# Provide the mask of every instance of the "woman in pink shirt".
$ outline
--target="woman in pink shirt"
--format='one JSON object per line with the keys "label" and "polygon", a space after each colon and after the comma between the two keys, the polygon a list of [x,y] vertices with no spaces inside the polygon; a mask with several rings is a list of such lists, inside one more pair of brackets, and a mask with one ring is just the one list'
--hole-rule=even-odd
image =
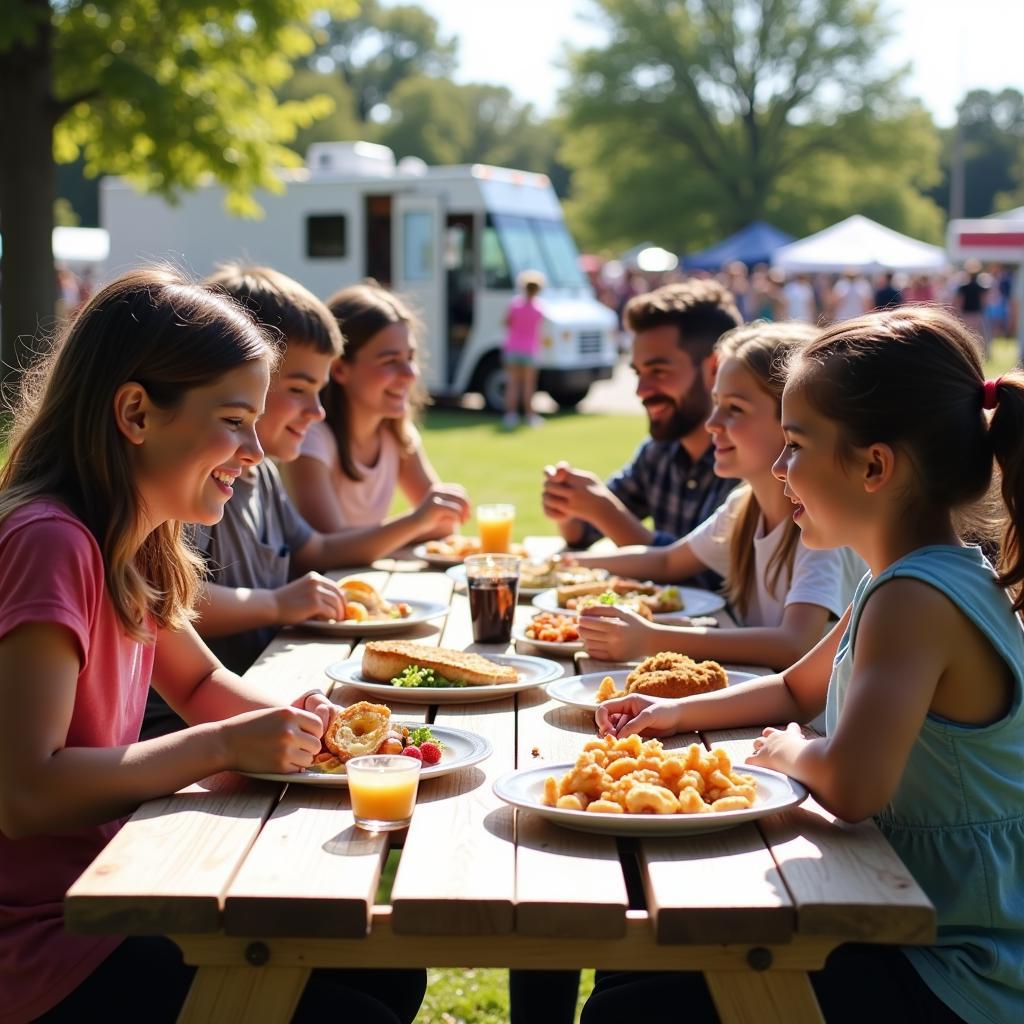
{"label": "woman in pink shirt", "polygon": [[537,271],[523,271],[517,282],[524,293],[511,301],[505,320],[507,332],[503,348],[503,355],[506,374],[506,410],[502,424],[508,428],[515,428],[520,423],[520,405],[528,425],[537,426],[543,421],[531,408],[537,380],[537,357],[540,349],[543,313],[536,300],[544,285],[544,276]]}
{"label": "woman in pink shirt", "polygon": [[[72,936],[63,928],[62,901],[66,890],[139,804],[222,770],[293,771],[312,763],[331,707],[322,693],[302,694],[289,706],[224,669],[199,639],[190,622],[201,562],[183,540],[181,522],[218,523],[241,470],[263,458],[253,425],[263,408],[276,348],[241,307],[166,270],[137,270],[116,280],[94,296],[71,323],[63,339],[25,381],[5,466],[0,471],[0,993],[0,1022],[175,1019],[193,973],[169,939]],[[378,979],[364,973],[358,977],[326,977],[309,984],[296,1019],[321,1018],[352,994],[371,1020],[411,1019],[370,995]],[[173,735],[137,742],[150,682],[192,727]],[[418,972],[403,972],[410,1003],[424,988]]]}

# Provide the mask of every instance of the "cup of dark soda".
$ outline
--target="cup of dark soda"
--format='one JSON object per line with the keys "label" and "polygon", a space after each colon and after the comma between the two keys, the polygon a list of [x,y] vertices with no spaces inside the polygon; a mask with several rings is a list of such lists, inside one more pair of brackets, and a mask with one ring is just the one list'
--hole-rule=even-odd
{"label": "cup of dark soda", "polygon": [[467,557],[465,561],[468,595],[474,641],[480,643],[509,643],[511,636],[511,630],[518,596],[519,576],[519,557],[505,554],[481,554]]}

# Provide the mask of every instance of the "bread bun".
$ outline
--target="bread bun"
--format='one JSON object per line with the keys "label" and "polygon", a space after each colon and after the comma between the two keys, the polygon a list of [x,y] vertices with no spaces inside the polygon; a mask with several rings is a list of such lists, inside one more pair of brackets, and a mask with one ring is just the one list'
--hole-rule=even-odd
{"label": "bread bun", "polygon": [[373,641],[365,645],[362,664],[362,675],[367,681],[388,682],[412,665],[428,668],[452,682],[468,685],[492,685],[518,682],[519,674],[514,668],[493,662],[476,653],[439,648],[434,648],[408,641]]}
{"label": "bread bun", "polygon": [[390,727],[390,710],[387,706],[361,701],[337,712],[332,719],[323,737],[323,743],[338,759],[343,764],[354,757],[375,753],[388,736]]}

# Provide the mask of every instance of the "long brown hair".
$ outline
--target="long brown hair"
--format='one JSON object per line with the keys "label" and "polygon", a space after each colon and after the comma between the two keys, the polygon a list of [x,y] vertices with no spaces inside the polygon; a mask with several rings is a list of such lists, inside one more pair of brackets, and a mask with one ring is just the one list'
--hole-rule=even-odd
{"label": "long brown hair", "polygon": [[[361,349],[381,331],[395,323],[405,323],[415,343],[421,334],[421,324],[404,302],[375,281],[369,279],[361,283],[341,289],[326,302],[344,336],[344,350],[339,358],[345,362],[352,363]],[[320,395],[325,412],[325,420],[336,440],[341,468],[346,476],[353,480],[362,479],[351,451],[350,418],[352,411],[344,386],[335,381],[332,377]],[[410,392],[409,409],[403,417],[385,420],[385,426],[395,435],[404,453],[412,452],[415,443],[411,428],[413,421],[426,403],[426,392],[418,381]]]}
{"label": "long brown hair", "polygon": [[29,502],[48,497],[62,501],[87,526],[102,552],[108,593],[128,635],[142,641],[152,640],[145,623],[150,612],[161,627],[179,628],[189,619],[199,583],[200,562],[182,538],[182,524],[168,521],[139,541],[142,501],[135,485],[125,441],[119,433],[112,409],[117,388],[130,380],[143,386],[156,406],[173,411],[191,388],[208,385],[236,366],[259,359],[274,361],[276,349],[243,309],[229,299],[186,280],[170,269],[147,268],[128,272],[98,292],[65,329],[51,350],[25,377],[16,410],[8,461],[0,473],[0,521]]}
{"label": "long brown hair", "polygon": [[[985,380],[976,342],[959,319],[934,306],[910,306],[849,320],[828,329],[803,352],[793,368],[793,381],[816,410],[838,425],[842,444],[849,449],[884,443],[906,452],[914,468],[915,493],[909,496],[905,515],[912,517],[936,509],[946,510],[980,539],[1003,530],[998,580],[1013,595],[1015,611],[1024,610],[1024,553],[1021,546],[1021,518],[1024,513],[1024,377],[1019,370],[1003,376],[994,390],[995,409],[989,418],[984,409]],[[995,465],[1001,472],[1002,507],[995,517],[987,516],[985,502],[992,484]]]}
{"label": "long brown hair", "polygon": [[[775,400],[777,412],[781,414],[781,399],[786,380],[786,367],[790,357],[817,337],[817,330],[809,325],[793,321],[773,323],[759,322],[731,330],[720,338],[714,349],[720,365],[725,359],[735,359],[742,363],[764,392]],[[756,589],[754,540],[763,511],[750,487],[739,501],[736,523],[730,539],[730,564],[726,585],[727,597],[733,606],[744,614]],[[791,518],[786,524],[781,541],[772,554],[766,567],[765,587],[775,596],[782,574],[791,572],[800,536],[799,528]]]}

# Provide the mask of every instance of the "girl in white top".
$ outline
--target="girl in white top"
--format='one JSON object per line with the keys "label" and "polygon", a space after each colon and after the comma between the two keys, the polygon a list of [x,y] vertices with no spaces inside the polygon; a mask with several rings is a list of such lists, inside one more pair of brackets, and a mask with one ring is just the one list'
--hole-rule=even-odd
{"label": "girl in white top", "polygon": [[[411,419],[424,402],[416,359],[415,319],[402,302],[375,282],[369,281],[340,290],[327,302],[344,335],[344,351],[332,366],[330,379],[321,396],[326,418],[308,430],[298,459],[280,468],[290,495],[306,520],[320,533],[346,532],[352,564],[369,562],[409,543],[450,535],[469,517],[469,504],[464,490],[458,485],[440,483]],[[386,518],[397,486],[413,506],[409,512]]]}
{"label": "girl in white top", "polygon": [[811,341],[818,333],[807,324],[789,323],[747,325],[723,335],[716,347],[718,366],[713,393],[713,409],[706,426],[713,439],[716,475],[745,480],[705,523],[668,548],[626,548],[613,555],[579,555],[579,563],[604,567],[621,575],[664,582],[680,581],[708,567],[726,578],[726,593],[740,624],[738,628],[680,627],[649,623],[631,611],[605,606],[587,608],[580,620],[580,635],[592,657],[620,662],[671,649],[705,659],[783,667],[800,658],[822,638],[830,620],[842,616],[866,567],[849,549],[812,550],[803,546],[783,484],[771,469],[784,445],[779,411],[787,357]]}

